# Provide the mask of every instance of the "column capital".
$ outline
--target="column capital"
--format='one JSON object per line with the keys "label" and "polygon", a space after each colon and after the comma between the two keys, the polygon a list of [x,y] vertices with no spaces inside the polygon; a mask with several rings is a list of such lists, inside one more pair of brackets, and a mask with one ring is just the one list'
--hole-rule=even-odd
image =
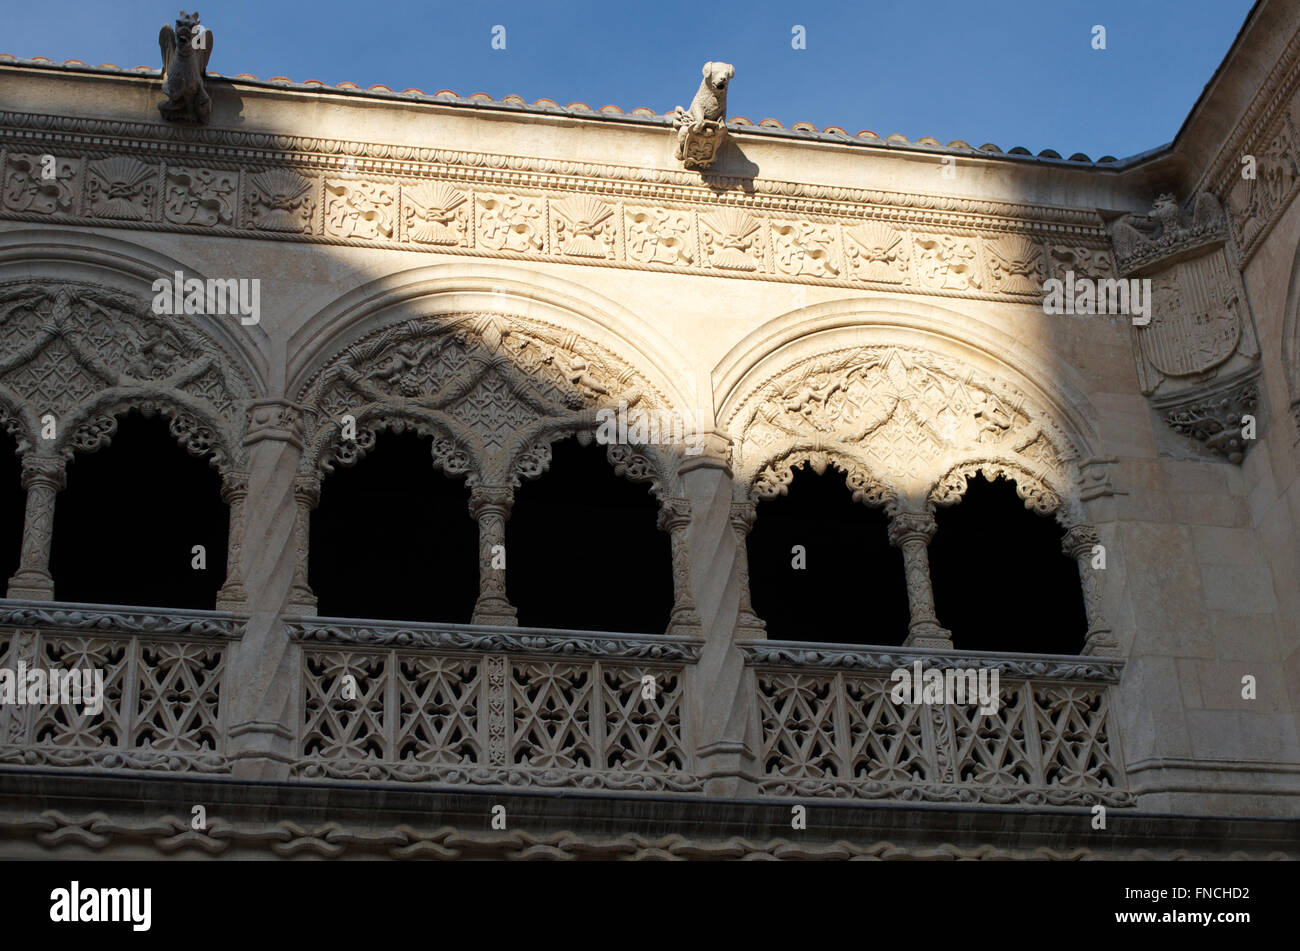
{"label": "column capital", "polygon": [[29,453],[21,458],[21,485],[27,490],[34,484],[41,483],[49,485],[60,491],[66,487],[66,461],[60,457],[45,456]]}
{"label": "column capital", "polygon": [[928,545],[936,532],[937,526],[934,514],[929,512],[898,511],[889,518],[888,535],[891,544],[900,548],[907,542],[916,540]]}
{"label": "column capital", "polygon": [[1080,524],[1068,528],[1062,538],[1062,551],[1070,557],[1078,558],[1090,554],[1094,546],[1100,544],[1099,534],[1096,529],[1088,525]]}
{"label": "column capital", "polygon": [[677,498],[666,498],[661,502],[657,519],[657,525],[660,530],[671,532],[689,525],[691,514],[691,506],[689,500]]}
{"label": "column capital", "polygon": [[733,438],[728,434],[718,429],[705,432],[696,432],[687,436],[685,454],[678,468],[680,474],[703,468],[724,471],[729,478],[732,474],[732,460]]}
{"label": "column capital", "polygon": [[247,446],[269,439],[288,442],[300,451],[303,447],[304,429],[303,408],[297,404],[281,399],[253,400],[248,411],[248,422],[243,444]]}
{"label": "column capital", "polygon": [[241,470],[228,470],[221,473],[221,485],[220,494],[223,501],[229,505],[237,498],[243,497],[247,494],[249,486],[249,473]]}
{"label": "column capital", "polygon": [[310,508],[315,508],[319,502],[321,489],[321,479],[319,473],[299,475],[294,478],[293,488],[295,499],[301,504],[305,504]]}
{"label": "column capital", "polygon": [[729,519],[733,529],[747,536],[756,521],[757,505],[753,499],[746,499],[742,501],[733,501],[730,506]]}
{"label": "column capital", "polygon": [[470,492],[469,509],[470,515],[476,519],[482,514],[487,514],[494,510],[503,517],[508,516],[512,508],[514,499],[514,491],[511,485],[479,484],[472,485]]}

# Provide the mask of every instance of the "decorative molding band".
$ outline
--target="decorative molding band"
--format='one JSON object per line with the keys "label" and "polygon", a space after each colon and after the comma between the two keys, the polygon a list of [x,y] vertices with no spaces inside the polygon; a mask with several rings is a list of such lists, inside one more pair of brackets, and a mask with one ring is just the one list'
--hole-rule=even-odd
{"label": "decorative molding band", "polygon": [[378,856],[399,859],[453,860],[462,858],[632,860],[653,859],[706,860],[771,859],[794,860],[1046,860],[1050,861],[1111,860],[1287,860],[1295,855],[1281,849],[1266,852],[1245,850],[1144,848],[1095,849],[1087,846],[1005,848],[990,844],[964,845],[948,841],[917,843],[839,839],[831,842],[734,836],[709,838],[680,835],[647,836],[631,833],[608,835],[569,830],[537,834],[519,830],[492,832],[447,825],[418,829],[407,823],[382,827],[335,821],[305,827],[295,822],[230,822],[215,816],[203,832],[192,829],[189,815],[136,819],[98,811],[80,815],[48,810],[27,817],[0,817],[0,841],[32,846],[31,856],[58,857],[58,849],[102,851],[143,846],[156,849],[161,856],[177,854],[291,858],[305,856],[333,859]]}
{"label": "decorative molding band", "polygon": [[[0,218],[204,234],[581,264],[964,298],[1039,303],[1044,278],[1098,252],[1107,257],[1105,228],[1096,211],[775,181],[745,180],[721,195],[683,173],[590,163],[388,145],[0,112],[3,182]],[[40,156],[54,154],[56,176],[43,178]]]}
{"label": "decorative molding band", "polygon": [[818,798],[919,801],[925,802],[1071,806],[1104,804],[1113,807],[1136,807],[1136,798],[1124,790],[1078,786],[1034,786],[1021,784],[935,783],[925,784],[891,781],[841,781],[833,779],[809,779],[781,778],[761,780],[758,785],[763,795],[791,798]]}
{"label": "decorative molding band", "polygon": [[579,769],[532,769],[517,767],[478,767],[416,762],[388,763],[329,760],[320,757],[297,761],[291,768],[291,775],[305,779],[329,779],[431,783],[437,785],[493,785],[519,787],[604,789],[626,791],[702,792],[704,780],[684,773],[658,773],[607,771],[597,772]]}
{"label": "decorative molding band", "polygon": [[1000,676],[1015,679],[1083,681],[1101,683],[1118,683],[1124,667],[1123,659],[1091,656],[1074,658],[1044,655],[1009,655],[980,652],[955,652],[931,649],[892,647],[873,650],[824,644],[770,641],[737,642],[747,665],[769,668],[840,670],[887,673],[900,668],[909,668],[919,660],[925,668],[997,669]]}
{"label": "decorative molding band", "polygon": [[[1225,206],[1240,266],[1243,270],[1300,189],[1300,152],[1297,148],[1297,105],[1295,99],[1300,80],[1300,34],[1299,30],[1290,40],[1284,52],[1225,142],[1197,183],[1196,190],[1207,188],[1215,193]],[[1255,179],[1242,179],[1243,157],[1247,155],[1255,156]]]}
{"label": "decorative molding band", "polygon": [[117,635],[147,635],[155,637],[238,639],[243,636],[248,619],[231,613],[169,609],[163,611],[117,606],[77,604],[60,604],[11,599],[0,599],[0,628],[19,628],[78,634]]}
{"label": "decorative molding band", "polygon": [[0,764],[91,768],[103,770],[152,770],[170,773],[194,772],[215,773],[230,773],[232,760],[223,754],[212,752],[198,754],[142,749],[129,750],[113,748],[100,749],[30,745],[0,745]]}
{"label": "decorative molding band", "polygon": [[548,631],[484,626],[440,625],[419,626],[400,622],[369,621],[354,622],[300,618],[286,618],[286,629],[294,641],[362,648],[506,653],[550,657],[554,656],[694,662],[699,658],[702,642],[681,636],[621,634],[615,635],[567,631]]}

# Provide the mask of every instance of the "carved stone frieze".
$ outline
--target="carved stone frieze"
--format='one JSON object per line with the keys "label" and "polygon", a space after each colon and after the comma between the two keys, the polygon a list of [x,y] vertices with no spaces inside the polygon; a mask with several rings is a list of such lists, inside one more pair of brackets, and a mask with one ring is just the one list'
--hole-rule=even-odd
{"label": "carved stone frieze", "polygon": [[51,216],[76,214],[75,200],[83,160],[59,155],[8,152],[5,158],[3,188],[0,195],[4,208],[9,211]]}
{"label": "carved stone frieze", "polygon": [[371,239],[390,239],[394,237],[396,220],[396,186],[365,181],[327,179],[324,184],[325,198],[325,234],[335,237]]}
{"label": "carved stone frieze", "polygon": [[419,244],[465,247],[471,245],[470,226],[471,196],[469,192],[441,182],[426,182],[402,187],[404,239]]}
{"label": "carved stone frieze", "polygon": [[274,168],[248,176],[247,221],[250,228],[257,231],[285,233],[312,234],[318,231],[316,223],[318,182],[287,168]]}
{"label": "carved stone frieze", "polygon": [[163,204],[163,218],[170,223],[206,227],[220,226],[235,227],[240,172],[194,167],[168,166]]}
{"label": "carved stone frieze", "polygon": [[90,216],[140,221],[152,219],[156,195],[159,167],[128,157],[123,156],[90,162],[87,168],[87,209]]}

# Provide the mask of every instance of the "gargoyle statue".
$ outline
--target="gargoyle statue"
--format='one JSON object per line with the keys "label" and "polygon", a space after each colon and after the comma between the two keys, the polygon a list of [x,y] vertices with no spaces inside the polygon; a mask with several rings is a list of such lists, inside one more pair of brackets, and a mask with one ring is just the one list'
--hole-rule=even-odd
{"label": "gargoyle statue", "polygon": [[726,100],[728,83],[734,76],[734,69],[729,63],[709,62],[703,66],[703,79],[689,109],[678,106],[674,118],[677,135],[675,156],[689,169],[705,169],[711,165],[726,134]]}
{"label": "gargoyle statue", "polygon": [[174,29],[165,23],[158,34],[164,72],[162,92],[167,98],[157,106],[166,121],[206,124],[210,120],[211,100],[205,88],[206,69],[213,47],[213,32],[199,25],[199,13],[186,14],[182,9]]}

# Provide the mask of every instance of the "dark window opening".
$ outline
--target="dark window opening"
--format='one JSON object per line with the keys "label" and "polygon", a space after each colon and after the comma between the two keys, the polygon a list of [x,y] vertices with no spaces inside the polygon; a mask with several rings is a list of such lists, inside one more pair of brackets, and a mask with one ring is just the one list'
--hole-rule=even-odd
{"label": "dark window opening", "polygon": [[[883,510],[855,502],[842,474],[832,469],[820,476],[805,466],[795,470],[788,494],[760,502],[748,542],[751,600],[756,614],[767,622],[767,634],[772,639],[851,644],[901,645],[906,637],[910,617],[901,552],[888,541],[888,520]],[[795,546],[802,546],[802,568],[796,566],[801,556]]]}
{"label": "dark window opening", "polygon": [[669,535],[657,528],[658,504],[645,484],[632,483],[616,475],[606,457],[607,447],[596,443],[583,447],[570,437],[553,445],[552,467],[536,481],[525,482],[517,492],[512,514],[507,524],[507,587],[522,626],[662,634],[666,629],[674,599]]}
{"label": "dark window opening", "polygon": [[936,510],[937,531],[928,550],[939,624],[951,631],[955,647],[967,650],[1075,654],[1083,648],[1087,624],[1077,563],[1060,550],[1064,531],[1051,516],[1038,515],[1026,509],[1013,484],[1000,477],[992,484],[981,476],[970,480],[964,499],[955,506]]}
{"label": "dark window opening", "polygon": [[[135,412],[118,418],[118,428],[109,446],[95,453],[77,453],[67,469],[67,485],[56,498],[51,560],[56,599],[66,601],[182,608],[214,609],[217,591],[225,581],[229,511],[220,496],[220,474],[204,459],[192,456],[171,437],[166,419],[156,416],[147,419]],[[204,568],[194,569],[196,544],[203,546]]]}
{"label": "dark window opening", "polygon": [[21,464],[17,452],[17,442],[6,432],[0,429],[0,597],[4,594],[3,586],[18,570],[25,517],[26,493],[21,484]]}
{"label": "dark window opening", "polygon": [[478,525],[468,513],[469,492],[462,478],[449,477],[433,467],[431,438],[417,434],[384,432],[378,436],[375,447],[353,467],[339,467],[323,481],[320,504],[311,515],[309,581],[322,616],[456,623],[469,623],[478,591]]}

